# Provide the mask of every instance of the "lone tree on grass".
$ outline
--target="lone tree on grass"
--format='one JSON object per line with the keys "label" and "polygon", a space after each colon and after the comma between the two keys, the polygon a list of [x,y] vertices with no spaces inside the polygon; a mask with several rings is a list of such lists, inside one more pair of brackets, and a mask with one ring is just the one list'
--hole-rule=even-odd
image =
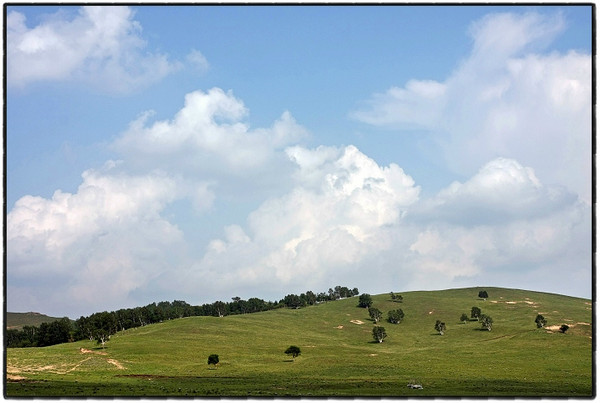
{"label": "lone tree on grass", "polygon": [[208,358],[208,365],[214,365],[215,369],[216,367],[216,366],[219,362],[219,356],[216,354],[210,354]]}
{"label": "lone tree on grass", "polygon": [[390,323],[397,324],[401,322],[403,320],[404,316],[402,309],[396,309],[398,310],[393,310],[388,312],[388,320]]}
{"label": "lone tree on grass", "polygon": [[482,314],[479,319],[482,325],[482,328],[484,328],[491,332],[492,329],[492,325],[493,321],[491,317],[485,314]]}
{"label": "lone tree on grass", "polygon": [[479,291],[478,296],[478,297],[484,299],[485,301],[488,297],[488,295],[487,291],[483,290],[484,291]]}
{"label": "lone tree on grass", "polygon": [[434,325],[435,330],[439,332],[440,335],[443,335],[445,330],[446,330],[446,326],[445,323],[440,321],[441,320],[436,320],[435,327]]}
{"label": "lone tree on grass", "polygon": [[374,322],[376,323],[382,318],[383,314],[378,308],[370,307],[368,308],[369,314],[369,315]]}
{"label": "lone tree on grass", "polygon": [[564,334],[569,328],[569,326],[565,324],[564,324],[560,327],[559,331]]}
{"label": "lone tree on grass", "polygon": [[545,326],[547,323],[547,322],[543,315],[539,314],[538,314],[535,319],[535,322],[537,326],[537,328],[541,328]]}
{"label": "lone tree on grass", "polygon": [[478,319],[481,315],[481,309],[477,307],[472,307],[471,312],[471,318],[473,318]]}
{"label": "lone tree on grass", "polygon": [[395,292],[390,292],[390,296],[393,301],[398,302],[402,302],[403,298],[402,295],[398,294],[393,293]]}
{"label": "lone tree on grass", "polygon": [[460,318],[460,321],[463,321],[461,322],[466,323],[467,320],[469,320],[469,318],[466,313],[463,313]]}
{"label": "lone tree on grass", "polygon": [[292,359],[294,359],[301,354],[301,351],[299,347],[292,345],[286,349],[284,353],[292,356]]}
{"label": "lone tree on grass", "polygon": [[373,339],[379,343],[382,343],[383,341],[387,336],[386,332],[384,327],[379,326],[375,326],[372,331]]}
{"label": "lone tree on grass", "polygon": [[364,293],[359,296],[359,301],[358,306],[363,308],[367,308],[371,307],[372,303],[372,299],[370,295],[371,294]]}

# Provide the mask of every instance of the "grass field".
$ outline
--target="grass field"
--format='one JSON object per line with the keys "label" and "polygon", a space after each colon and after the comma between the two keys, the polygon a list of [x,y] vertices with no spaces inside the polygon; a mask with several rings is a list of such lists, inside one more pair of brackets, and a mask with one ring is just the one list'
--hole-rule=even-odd
{"label": "grass field", "polygon": [[[284,309],[253,314],[222,317],[189,317],[121,332],[113,336],[104,350],[88,340],[43,348],[11,349],[7,350],[7,396],[399,396],[592,396],[592,306],[589,300],[536,292],[486,287],[426,292],[406,292],[402,303],[393,302],[386,294],[373,296],[374,306],[384,312],[384,319],[390,309],[401,308],[405,313],[405,320],[398,326],[382,321],[388,335],[383,343],[374,343],[371,334],[373,324],[366,309],[357,307],[358,296],[296,310]],[[464,324],[458,320],[463,312],[470,316],[471,306],[477,306],[494,320],[492,332],[482,331],[479,322],[473,321]],[[293,361],[283,353],[291,345],[298,345],[303,353]],[[537,329],[533,319],[540,312],[548,319],[547,329]],[[433,329],[436,319],[446,322],[447,330],[442,337]],[[220,362],[215,370],[207,365],[208,355],[219,354]],[[476,296],[480,288],[488,291],[489,297],[485,302]],[[563,322],[571,327],[564,335],[556,330]],[[410,382],[422,384],[424,390],[414,390],[407,387]]]}

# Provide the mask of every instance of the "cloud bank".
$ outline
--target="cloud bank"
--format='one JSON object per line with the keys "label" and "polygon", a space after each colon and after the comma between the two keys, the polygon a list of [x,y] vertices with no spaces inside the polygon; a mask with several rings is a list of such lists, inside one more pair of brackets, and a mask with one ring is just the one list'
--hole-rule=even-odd
{"label": "cloud bank", "polygon": [[[253,128],[245,122],[250,110],[232,92],[216,88],[188,93],[180,110],[169,120],[152,121],[152,112],[141,113],[110,146],[122,159],[82,173],[82,183],[74,194],[57,191],[51,199],[24,195],[7,215],[8,310],[36,306],[47,313],[76,315],[152,302],[162,298],[201,303],[235,295],[276,299],[289,292],[320,291],[337,284],[349,284],[371,292],[491,284],[590,296],[591,290],[591,253],[590,160],[590,56],[575,52],[543,54],[538,52],[562,29],[562,17],[490,15],[472,26],[473,51],[444,82],[415,80],[372,97],[367,108],[353,114],[362,121],[389,128],[422,127],[439,143],[441,155],[464,177],[425,199],[421,197],[421,186],[397,163],[382,166],[353,145],[307,147],[301,143],[311,135],[286,110],[270,127]],[[182,229],[182,223],[209,216],[226,197],[239,218],[222,226],[206,244],[196,245]],[[80,29],[100,16],[88,9],[69,24],[51,22],[41,25],[51,32]],[[128,12],[112,22],[116,39],[134,25]],[[183,200],[192,203],[198,216],[177,217],[172,207]],[[23,39],[39,31],[26,29],[20,15],[10,14],[11,31],[22,31]],[[82,62],[55,74],[54,78],[88,68],[90,57],[85,55]],[[44,53],[45,42],[33,41],[24,48]],[[118,55],[126,44],[112,47]],[[248,208],[247,198],[259,201]]]}
{"label": "cloud bank", "polygon": [[392,87],[383,93],[373,95],[362,108],[353,112],[351,116],[366,123],[391,129],[422,128],[440,149],[450,168],[461,175],[469,175],[489,160],[499,157],[512,158],[534,168],[542,180],[548,183],[564,185],[591,204],[591,81],[592,56],[575,51],[542,53],[543,49],[564,29],[565,23],[561,14],[549,17],[536,14],[492,14],[474,23],[469,31],[474,43],[470,55],[442,82],[430,80],[409,80],[404,87]]}

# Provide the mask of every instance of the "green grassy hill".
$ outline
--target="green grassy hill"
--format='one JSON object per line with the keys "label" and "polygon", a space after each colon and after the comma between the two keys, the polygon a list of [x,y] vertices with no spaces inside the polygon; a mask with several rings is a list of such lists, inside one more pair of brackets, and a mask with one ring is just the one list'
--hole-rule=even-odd
{"label": "green grassy hill", "polygon": [[23,313],[19,313],[7,312],[6,317],[6,325],[7,329],[22,329],[23,326],[34,326],[39,327],[43,322],[49,323],[61,319],[34,312]]}
{"label": "green grassy hill", "polygon": [[[112,337],[104,350],[87,341],[34,349],[8,349],[7,354],[7,395],[116,396],[120,395],[147,396],[468,396],[592,396],[592,306],[589,300],[536,292],[485,287],[427,292],[402,292],[403,303],[393,302],[387,294],[373,296],[374,306],[383,311],[386,319],[388,310],[400,308],[405,312],[404,322],[395,325],[382,321],[388,335],[383,343],[374,343],[371,334],[373,326],[366,309],[357,307],[358,297],[326,303],[297,310],[283,309],[253,314],[222,317],[189,317],[121,332]],[[463,324],[459,319],[462,313],[469,314],[474,305],[494,319],[492,332],[482,331],[479,323],[474,321]],[[291,345],[298,345],[303,353],[293,361],[282,352]],[[537,329],[533,319],[541,312],[548,321],[547,328]],[[433,329],[436,319],[446,322],[447,330],[442,337]],[[215,370],[207,365],[208,355],[219,354],[220,362]],[[485,302],[477,297],[480,288],[488,291],[489,297]],[[571,327],[564,335],[556,330],[563,322]],[[414,390],[407,387],[410,382],[422,384],[424,390]]]}

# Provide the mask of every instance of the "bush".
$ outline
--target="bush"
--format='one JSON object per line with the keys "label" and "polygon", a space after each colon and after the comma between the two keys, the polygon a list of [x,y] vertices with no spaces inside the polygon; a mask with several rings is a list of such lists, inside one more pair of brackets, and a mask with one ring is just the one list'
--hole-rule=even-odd
{"label": "bush", "polygon": [[388,320],[390,323],[397,324],[401,322],[403,320],[404,316],[402,309],[396,309],[398,310],[393,310],[388,312]]}
{"label": "bush", "polygon": [[367,308],[371,307],[372,303],[372,299],[370,295],[365,293],[359,296],[359,301],[358,306],[363,308]]}
{"label": "bush", "polygon": [[286,349],[284,353],[288,355],[292,355],[293,360],[294,359],[301,354],[301,351],[299,347],[292,345]]}
{"label": "bush", "polygon": [[547,322],[543,315],[539,314],[538,314],[535,319],[535,322],[537,326],[537,328],[541,328],[545,326]]}
{"label": "bush", "polygon": [[379,343],[382,343],[383,341],[387,336],[386,332],[384,327],[379,326],[375,326],[372,331],[373,339]]}
{"label": "bush", "polygon": [[208,365],[214,365],[216,368],[216,366],[219,362],[219,356],[216,354],[210,354],[208,358]]}

